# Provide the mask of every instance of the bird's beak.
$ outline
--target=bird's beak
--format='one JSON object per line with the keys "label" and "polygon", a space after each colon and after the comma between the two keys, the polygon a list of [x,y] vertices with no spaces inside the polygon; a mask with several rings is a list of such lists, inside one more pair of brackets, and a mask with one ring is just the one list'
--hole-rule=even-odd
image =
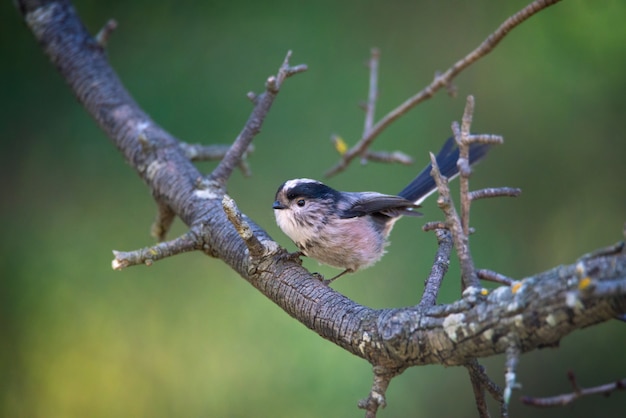
{"label": "bird's beak", "polygon": [[275,201],[272,206],[274,210],[279,210],[286,209],[286,206],[285,206],[278,201]]}

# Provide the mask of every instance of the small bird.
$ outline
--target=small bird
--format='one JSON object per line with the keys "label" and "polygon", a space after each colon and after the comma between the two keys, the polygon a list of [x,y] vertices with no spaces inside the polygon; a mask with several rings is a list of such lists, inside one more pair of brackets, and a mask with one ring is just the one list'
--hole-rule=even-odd
{"label": "small bird", "polygon": [[[430,163],[397,195],[389,195],[376,192],[346,192],[338,191],[318,181],[305,178],[288,180],[278,188],[273,206],[276,221],[281,230],[295,243],[301,254],[315,259],[321,263],[345,270],[326,282],[330,283],[345,274],[372,266],[384,255],[388,237],[396,221],[403,216],[423,216],[416,210],[424,199],[436,190],[436,184],[430,174],[432,167]],[[435,158],[442,174],[450,179],[458,175],[457,161],[459,157],[459,150],[454,139],[449,137]],[[474,164],[484,157],[491,145],[476,143],[470,146],[469,159],[470,164]]]}

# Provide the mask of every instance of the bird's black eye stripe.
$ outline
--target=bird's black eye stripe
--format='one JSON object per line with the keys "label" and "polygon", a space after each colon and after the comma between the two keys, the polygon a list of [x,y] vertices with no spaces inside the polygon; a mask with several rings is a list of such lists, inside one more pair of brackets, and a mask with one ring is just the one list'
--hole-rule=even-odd
{"label": "bird's black eye stripe", "polygon": [[321,199],[338,198],[339,192],[321,183],[313,183],[310,182],[298,184],[288,191],[286,195],[287,199],[291,201],[297,198],[302,198],[314,200]]}

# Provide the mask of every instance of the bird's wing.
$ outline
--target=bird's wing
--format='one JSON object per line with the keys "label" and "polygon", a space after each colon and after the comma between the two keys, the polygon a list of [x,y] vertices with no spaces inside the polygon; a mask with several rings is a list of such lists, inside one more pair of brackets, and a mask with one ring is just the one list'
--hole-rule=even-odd
{"label": "bird's wing", "polygon": [[399,196],[387,195],[374,192],[363,192],[348,195],[346,200],[340,206],[342,218],[349,218],[375,214],[381,214],[391,217],[395,217],[403,215],[414,216],[421,216],[422,214],[413,210],[419,206],[408,200]]}

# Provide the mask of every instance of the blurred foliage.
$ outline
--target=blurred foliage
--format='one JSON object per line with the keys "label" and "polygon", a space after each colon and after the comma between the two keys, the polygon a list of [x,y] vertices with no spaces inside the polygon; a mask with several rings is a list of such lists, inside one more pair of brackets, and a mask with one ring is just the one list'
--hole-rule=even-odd
{"label": "blurred foliage", "polygon": [[[0,166],[4,197],[0,202],[3,225],[0,262],[0,415],[10,417],[287,417],[362,416],[355,403],[367,394],[371,380],[370,365],[322,339],[283,313],[219,261],[193,253],[117,273],[110,269],[111,249],[131,250],[151,243],[148,232],[155,210],[148,191],[70,93],[7,1],[0,6],[0,99]],[[267,119],[251,159],[253,178],[235,174],[228,188],[242,209],[288,248],[294,247],[274,226],[271,204],[276,187],[288,177],[319,177],[338,159],[328,138],[336,132],[353,145],[362,130],[363,114],[356,104],[365,99],[368,75],[364,64],[373,45],[381,49],[378,115],[382,116],[478,44],[504,20],[527,2],[381,1],[256,2],[76,1],[75,6],[93,34],[112,16],[120,23],[107,48],[111,62],[134,97],[162,126],[187,142],[228,143],[237,135],[252,108],[244,94],[262,89],[266,77],[275,72],[288,49],[293,50],[292,63],[308,63],[310,71],[287,81]],[[540,13],[511,33],[493,53],[456,78],[459,99],[441,94],[407,114],[377,140],[374,149],[401,150],[415,156],[420,166],[357,165],[327,181],[338,189],[398,192],[449,135],[451,121],[460,119],[466,94],[477,97],[474,131],[502,134],[506,142],[481,164],[472,181],[475,187],[506,185],[523,188],[521,198],[477,202],[474,208],[472,247],[477,265],[519,278],[574,260],[583,253],[619,241],[625,213],[626,143],[624,135],[626,52],[626,3],[619,0],[597,2],[570,0]],[[567,336],[558,350],[543,350],[523,356],[519,369],[524,394],[546,395],[569,391],[566,370],[575,370],[581,385],[595,385],[626,376],[624,324],[615,321]],[[407,306],[417,302],[435,250],[434,237],[420,232],[421,221],[406,219],[393,233],[388,255],[376,267],[340,280],[335,287],[360,303],[375,307]],[[471,389],[464,370],[433,367],[411,369],[392,383],[383,417],[428,416],[475,417]],[[512,416],[618,417],[624,413],[624,394],[588,399],[567,408],[545,411],[530,410],[514,400]],[[454,266],[440,300],[451,301],[459,295]],[[494,378],[503,374],[502,357],[483,360]],[[442,218],[431,200],[425,207],[426,221]],[[336,272],[306,259],[305,266],[329,275]],[[208,172],[214,165],[203,162],[201,169]],[[185,231],[178,223],[173,233]]]}

